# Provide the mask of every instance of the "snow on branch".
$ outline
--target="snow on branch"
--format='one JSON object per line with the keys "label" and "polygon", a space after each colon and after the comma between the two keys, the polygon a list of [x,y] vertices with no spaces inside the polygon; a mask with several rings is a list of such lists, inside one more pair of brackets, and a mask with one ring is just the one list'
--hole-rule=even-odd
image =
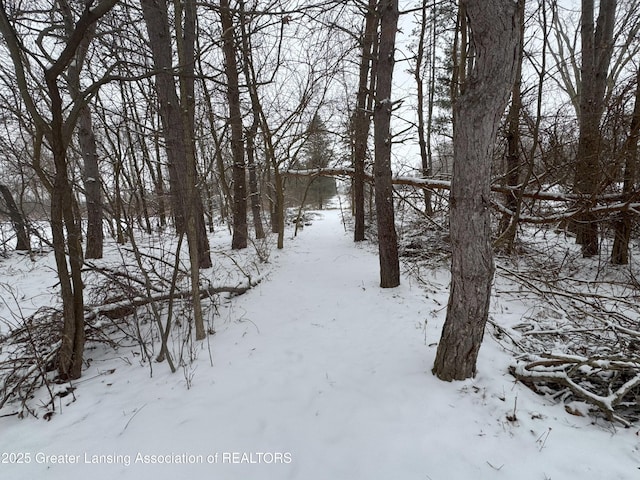
{"label": "snow on branch", "polygon": [[[513,376],[527,384],[551,383],[566,387],[578,398],[600,409],[608,419],[618,421],[626,426],[630,426],[631,422],[616,412],[616,407],[621,404],[627,395],[631,393],[629,400],[635,403],[634,389],[640,386],[640,363],[632,361],[617,361],[565,355],[543,354],[540,359],[526,364],[520,363],[510,369]],[[595,388],[603,383],[607,383],[607,390],[612,392],[605,396],[594,392]],[[616,388],[614,379],[618,379],[622,376],[629,379]],[[585,385],[596,386],[589,388]]]}
{"label": "snow on branch", "polygon": [[600,280],[585,280],[566,272],[565,267],[574,263],[571,257],[554,260],[547,250],[544,264],[534,264],[525,270],[498,265],[497,272],[500,278],[518,286],[513,290],[500,290],[499,295],[514,295],[519,299],[525,290],[537,304],[519,323],[510,327],[500,325],[498,342],[508,342],[518,349],[517,362],[509,369],[512,375],[536,392],[556,402],[563,402],[568,413],[579,415],[584,414],[571,408],[572,402],[584,402],[592,407],[592,412],[599,412],[609,420],[628,426],[640,420],[640,406],[637,401],[640,396],[640,310],[636,298],[636,287],[616,280],[615,276]]}

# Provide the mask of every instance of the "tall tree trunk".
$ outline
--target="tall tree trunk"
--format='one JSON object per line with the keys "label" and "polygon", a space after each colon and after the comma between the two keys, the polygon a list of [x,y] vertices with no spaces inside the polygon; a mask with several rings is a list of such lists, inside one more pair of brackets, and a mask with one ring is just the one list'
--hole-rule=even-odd
{"label": "tall tree trunk", "polygon": [[261,216],[261,199],[258,184],[257,166],[255,160],[255,156],[256,148],[255,141],[263,115],[256,85],[256,79],[251,52],[251,45],[248,28],[250,23],[246,16],[244,1],[239,0],[241,40],[242,44],[243,69],[246,81],[251,84],[249,90],[253,119],[251,127],[247,130],[246,139],[248,172],[249,176],[250,203],[252,212],[255,234],[257,239],[265,238],[265,234]]}
{"label": "tall tree trunk", "polygon": [[448,381],[465,379],[475,375],[477,357],[489,311],[491,286],[494,270],[490,218],[490,187],[492,154],[498,126],[515,79],[520,33],[516,3],[510,0],[463,0],[460,6],[466,8],[476,54],[475,60],[463,92],[454,105],[454,162],[450,201],[450,232],[452,247],[451,285],[446,319],[437,352],[433,371],[440,379]]}
{"label": "tall tree trunk", "polygon": [[[184,117],[190,115],[189,106],[183,105],[178,96],[172,72],[172,52],[167,5],[166,0],[140,0],[149,38],[156,72],[156,89],[160,107],[160,114],[165,140],[172,201],[177,232],[186,232],[189,245],[195,243],[197,247],[198,260],[200,268],[208,268],[212,265],[205,225],[202,201],[196,189],[197,173],[192,139],[193,133],[189,133],[191,122]],[[187,220],[192,214],[195,230],[190,236],[187,230]],[[189,96],[188,87],[183,86],[185,99]]]}
{"label": "tall tree trunk", "polygon": [[101,174],[99,170],[98,157],[90,110],[88,107],[84,107],[80,113],[78,121],[78,139],[84,162],[84,169],[83,176],[87,211],[86,258],[98,259],[103,257],[104,234],[103,229],[103,207]]}
{"label": "tall tree trunk", "polygon": [[[197,13],[195,0],[174,0],[174,7],[176,14],[175,20],[180,70],[180,91],[182,120],[185,134],[185,153],[187,160],[186,188],[187,198],[186,210],[187,227],[186,231],[187,235],[190,261],[190,277],[192,288],[192,300],[196,340],[203,340],[206,336],[199,287],[201,264],[199,260],[201,249],[206,248],[209,261],[207,268],[212,266],[208,252],[209,247],[204,219],[204,211],[197,185],[196,151],[194,135],[195,125],[195,97],[194,86],[196,22]],[[190,207],[199,204],[200,215],[196,215]],[[184,15],[184,25],[180,24]]]}
{"label": "tall tree trunk", "polygon": [[229,107],[229,121],[231,129],[231,145],[233,160],[233,188],[234,192],[233,205],[233,226],[232,249],[242,249],[247,247],[248,230],[247,225],[247,210],[246,183],[242,119],[240,101],[238,68],[237,68],[233,21],[229,0],[220,0],[220,14],[221,20],[225,69],[227,80],[227,96]]}
{"label": "tall tree trunk", "polygon": [[391,152],[392,140],[390,126],[392,107],[391,97],[395,41],[399,13],[398,8],[398,0],[382,0],[380,4],[380,40],[377,60],[374,123],[375,160],[374,167],[376,212],[377,218],[381,288],[394,288],[400,284],[400,273],[394,211],[391,160]]}
{"label": "tall tree trunk", "polygon": [[[636,77],[636,87],[634,108],[630,126],[630,131],[623,148],[623,153],[625,161],[624,174],[623,193],[630,197],[633,193],[637,173],[638,151],[638,142],[640,138],[640,68]],[[633,213],[626,211],[620,213],[620,219],[615,223],[614,242],[611,255],[611,263],[618,265],[626,265],[629,261],[629,245],[633,223]]]}
{"label": "tall tree trunk", "polygon": [[[507,152],[505,160],[505,181],[506,185],[514,188],[518,186],[521,176],[520,131],[520,120],[522,107],[521,90],[522,78],[521,80],[524,45],[525,0],[518,0],[518,17],[520,25],[520,45],[516,67],[516,77],[511,94],[511,101],[507,117]],[[500,243],[507,252],[511,251],[516,236],[517,226],[516,218],[504,213],[500,223]],[[515,190],[505,194],[505,205],[511,212],[515,212],[518,207],[518,198]]]}
{"label": "tall tree trunk", "polygon": [[[600,162],[601,142],[600,123],[604,110],[607,75],[613,50],[613,35],[616,6],[616,0],[604,0],[600,2],[597,24],[594,29],[594,0],[582,0],[581,40],[582,44],[581,84],[580,95],[579,137],[574,186],[575,192],[584,195],[583,206],[588,208],[593,201],[591,197],[597,195],[600,187],[602,166]],[[585,257],[597,255],[599,251],[598,224],[595,215],[588,210],[575,218],[576,242],[582,246],[582,252]]]}
{"label": "tall tree trunk", "polygon": [[[198,276],[194,270],[202,268],[208,268],[212,266],[203,205],[199,187],[195,135],[195,49],[196,41],[197,9],[195,0],[173,0],[176,14],[176,31],[180,69],[179,85],[181,109],[185,135],[184,141],[187,169],[185,178],[188,198],[187,203],[187,219],[193,222],[191,233],[187,235],[191,257],[196,260],[197,265],[192,270],[192,281],[197,282]],[[198,340],[204,338],[203,325],[196,325],[196,336]],[[194,310],[199,309],[199,299],[194,299]],[[197,249],[191,246],[192,241]],[[180,24],[183,17],[184,23]]]}
{"label": "tall tree trunk", "polygon": [[[50,144],[54,160],[55,172],[51,203],[51,221],[55,260],[60,284],[63,307],[63,316],[62,341],[58,357],[58,367],[59,375],[63,380],[76,379],[81,376],[83,352],[85,342],[83,285],[81,271],[83,261],[80,219],[75,217],[73,210],[73,191],[68,172],[66,152],[67,148],[63,133],[62,101],[57,83],[58,76],[55,70],[49,69],[45,74],[48,91],[51,99],[51,111],[52,115]],[[68,248],[69,264],[67,262],[66,249]]]}
{"label": "tall tree trunk", "polygon": [[[437,15],[436,11],[437,5],[437,0],[432,0],[431,11],[431,39],[429,59],[430,63],[429,70],[429,85],[426,132],[427,176],[431,176],[433,172],[432,136],[434,128],[434,111],[436,83],[437,77],[436,73],[437,61]],[[425,191],[426,213],[431,215],[433,212],[432,197],[431,190]]]}
{"label": "tall tree trunk", "polygon": [[183,29],[182,2],[177,6],[175,24],[181,72],[180,89],[180,100],[177,95],[174,79],[170,72],[172,64],[168,12],[166,0],[142,0],[143,12],[152,49],[154,64],[159,71],[156,76],[156,83],[170,173],[173,169],[174,181],[172,185],[172,195],[176,218],[176,227],[186,234],[189,249],[190,273],[196,340],[205,338],[205,332],[199,292],[199,269],[212,267],[201,198],[196,187],[197,183],[197,174],[193,133],[193,84],[196,4],[192,1],[184,2],[185,21]]}
{"label": "tall tree trunk", "polygon": [[255,139],[258,127],[258,118],[254,117],[253,123],[251,127],[247,132],[247,159],[249,174],[249,180],[250,200],[256,240],[265,238],[265,234],[262,222],[261,213],[261,202],[260,193],[258,187],[258,183],[257,166],[255,160]]}
{"label": "tall tree trunk", "polygon": [[[85,104],[79,112],[77,134],[80,150],[84,164],[83,177],[87,210],[87,234],[85,254],[86,258],[97,259],[102,258],[104,238],[103,224],[102,184],[98,163],[98,158],[96,144],[89,105]],[[70,92],[75,101],[83,103],[80,80],[80,73],[83,67],[88,48],[95,34],[95,25],[87,31],[76,52],[75,59],[68,67],[68,79]],[[66,34],[68,38],[74,33],[74,22],[73,13],[69,4],[66,0],[60,0],[59,4],[63,13]]]}
{"label": "tall tree trunk", "polygon": [[[415,62],[415,67],[413,72],[417,90],[417,127],[418,141],[422,167],[422,174],[424,178],[429,178],[431,174],[430,156],[428,152],[426,133],[426,125],[424,111],[424,102],[425,100],[422,69],[425,57],[425,41],[427,30],[427,7],[428,0],[422,0],[420,28],[418,38],[418,44]],[[424,189],[425,212],[428,216],[432,214],[431,193],[430,189]],[[431,15],[435,15],[434,11]]]}
{"label": "tall tree trunk", "polygon": [[175,226],[178,232],[184,232],[186,227],[185,213],[182,204],[182,199],[184,195],[184,176],[186,163],[184,156],[184,148],[180,148],[184,138],[184,131],[180,114],[179,102],[172,73],[172,50],[166,0],[141,0],[142,10],[148,34],[153,57],[153,62],[157,72],[155,76],[155,85],[158,98],[160,115],[165,141],[169,176],[170,196]]}
{"label": "tall tree trunk", "polygon": [[7,212],[11,221],[16,234],[17,243],[15,249],[18,251],[30,251],[30,243],[25,220],[23,214],[17,206],[10,190],[6,185],[0,183],[0,194],[3,198],[6,206]]}
{"label": "tall tree trunk", "polygon": [[378,17],[376,13],[376,0],[369,0],[365,21],[365,27],[363,36],[361,40],[362,46],[362,52],[359,70],[359,79],[353,128],[354,142],[354,168],[355,172],[353,180],[354,215],[355,219],[354,234],[354,241],[358,242],[365,240],[365,168],[369,135],[370,113],[367,109],[368,99],[371,95],[368,87],[370,66],[374,54],[373,49],[374,42],[377,32]]}

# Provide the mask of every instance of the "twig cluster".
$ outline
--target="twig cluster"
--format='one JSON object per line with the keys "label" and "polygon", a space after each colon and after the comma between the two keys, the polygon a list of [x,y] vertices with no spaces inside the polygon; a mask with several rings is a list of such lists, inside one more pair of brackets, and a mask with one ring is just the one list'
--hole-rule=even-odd
{"label": "twig cluster", "polygon": [[50,382],[52,378],[49,374],[55,367],[55,360],[60,342],[61,313],[57,309],[47,308],[42,308],[30,317],[24,320],[21,325],[10,333],[3,341],[5,353],[0,361],[0,410],[10,401],[15,401],[19,408],[12,414],[23,416],[27,413],[36,415],[29,403],[36,389],[44,385],[48,393],[50,405],[54,402],[55,395],[50,387]]}
{"label": "twig cluster", "polygon": [[[586,402],[593,413],[599,413],[607,419],[628,426],[640,419],[640,310],[637,299],[640,293],[626,280],[619,280],[620,272],[606,272],[597,280],[564,275],[577,260],[573,259],[564,267],[521,271],[503,266],[498,267],[499,275],[522,287],[516,291],[506,292],[522,297],[524,292],[536,300],[539,306],[532,314],[524,317],[522,323],[511,328],[494,325],[494,336],[504,342],[506,337],[517,350],[516,363],[509,369],[512,375],[537,392],[566,404],[573,401]],[[568,408],[569,413],[580,414]]]}
{"label": "twig cluster", "polygon": [[[154,361],[168,361],[173,372],[182,367],[188,386],[191,380],[195,347],[192,339],[191,300],[194,294],[180,255],[180,244],[173,253],[160,242],[139,247],[132,242],[132,247],[119,248],[121,258],[117,261],[86,262],[83,274],[86,286],[85,302],[85,331],[87,344],[104,343],[115,349],[125,346],[139,346],[142,361],[152,370]],[[73,392],[75,386],[68,383],[56,384],[56,365],[62,321],[62,312],[54,307],[46,307],[26,317],[21,311],[14,312],[9,334],[0,338],[0,410],[11,405],[8,415],[38,415],[39,408],[44,408],[49,416],[56,408],[56,400]],[[218,265],[210,278],[203,274],[198,289],[199,297],[208,299],[211,318],[216,310],[221,296],[230,297],[242,294],[261,282],[267,273],[261,263],[268,258],[270,247],[267,243],[256,246],[258,261],[248,252],[235,258],[234,253],[217,252]],[[214,333],[212,321],[209,333]]]}

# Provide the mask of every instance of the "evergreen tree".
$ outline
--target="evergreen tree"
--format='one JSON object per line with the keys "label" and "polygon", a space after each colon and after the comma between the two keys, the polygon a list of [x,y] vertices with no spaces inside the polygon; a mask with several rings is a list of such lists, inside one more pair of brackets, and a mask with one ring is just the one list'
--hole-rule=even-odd
{"label": "evergreen tree", "polygon": [[[310,123],[307,132],[307,140],[305,150],[306,157],[303,168],[316,170],[328,167],[331,161],[333,154],[329,134],[323,121],[320,116],[316,113]],[[334,178],[320,176],[313,179],[308,191],[307,200],[319,209],[323,209],[326,200],[332,197],[336,194],[336,183]]]}

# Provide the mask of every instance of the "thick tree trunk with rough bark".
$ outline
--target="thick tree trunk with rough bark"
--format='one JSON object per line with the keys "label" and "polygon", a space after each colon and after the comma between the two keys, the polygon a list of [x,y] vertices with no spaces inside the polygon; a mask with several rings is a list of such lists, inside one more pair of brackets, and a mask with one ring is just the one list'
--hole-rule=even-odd
{"label": "thick tree trunk with rough bark", "polygon": [[[579,137],[574,186],[575,192],[589,196],[597,195],[600,187],[602,166],[600,162],[601,141],[600,124],[604,109],[607,75],[613,50],[613,33],[615,20],[616,0],[602,0],[600,3],[597,23],[594,27],[594,0],[582,0],[581,40],[582,48],[579,130]],[[575,219],[576,242],[582,246],[582,252],[585,257],[597,255],[599,251],[598,224],[594,214],[587,210]],[[591,201],[587,199],[583,201],[588,205]]]}
{"label": "thick tree trunk with rough bark", "polygon": [[399,14],[397,0],[385,0],[380,3],[380,39],[376,72],[377,76],[375,96],[374,129],[375,159],[374,168],[376,213],[377,217],[381,288],[394,288],[400,284],[400,273],[394,211],[391,160],[391,151],[392,141],[390,127],[392,104],[391,97],[395,42]]}
{"label": "thick tree trunk with rough bark", "polygon": [[434,374],[446,381],[466,379],[475,375],[477,355],[481,344],[488,315],[494,267],[491,239],[490,204],[491,161],[497,129],[515,78],[518,46],[520,37],[516,3],[510,0],[467,0],[461,2],[461,7],[466,7],[476,57],[462,94],[454,105],[454,163],[450,204],[450,232],[452,247],[451,285],[447,314],[433,369]]}

